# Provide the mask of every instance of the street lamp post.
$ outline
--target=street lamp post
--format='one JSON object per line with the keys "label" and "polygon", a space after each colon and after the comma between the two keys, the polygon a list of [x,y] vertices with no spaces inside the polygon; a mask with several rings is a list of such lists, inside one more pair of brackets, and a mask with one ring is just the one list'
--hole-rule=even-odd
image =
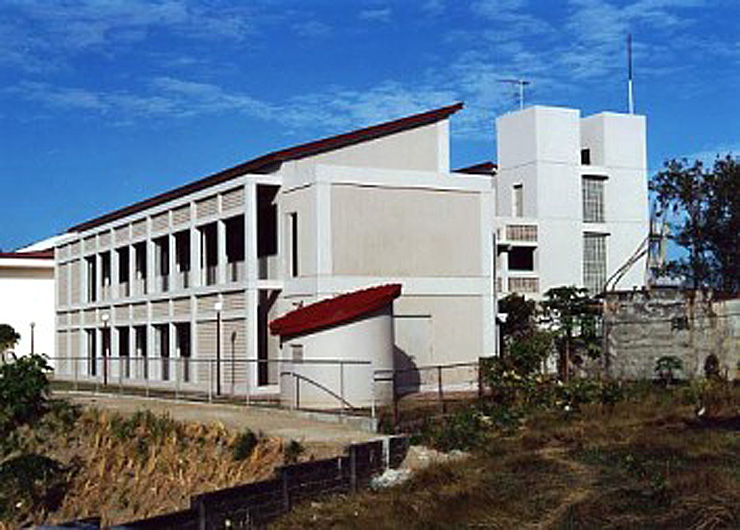
{"label": "street lamp post", "polygon": [[103,383],[104,387],[107,386],[108,374],[108,361],[107,363],[108,356],[109,340],[108,329],[108,325],[110,317],[109,313],[103,313],[102,318],[101,316],[104,326],[104,331],[102,339],[103,372]]}
{"label": "street lamp post", "polygon": [[217,319],[216,340],[216,395],[220,397],[221,391],[221,312],[223,308],[223,303],[219,301],[214,304],[214,308],[216,312]]}
{"label": "street lamp post", "polygon": [[31,333],[31,354],[33,355],[35,352],[35,327],[36,323],[31,321],[30,325]]}

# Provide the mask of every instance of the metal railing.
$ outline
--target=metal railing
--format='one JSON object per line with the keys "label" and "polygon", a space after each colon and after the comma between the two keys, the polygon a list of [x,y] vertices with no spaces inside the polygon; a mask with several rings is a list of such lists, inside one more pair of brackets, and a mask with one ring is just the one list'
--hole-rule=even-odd
{"label": "metal railing", "polygon": [[221,401],[248,404],[279,404],[292,410],[320,410],[345,415],[369,416],[374,419],[382,414],[391,415],[394,429],[400,424],[404,414],[419,407],[436,408],[443,414],[447,414],[449,405],[482,394],[480,361],[391,369],[375,369],[369,360],[329,359],[298,360],[286,359],[202,359],[187,357],[152,357],[109,356],[92,358],[79,356],[75,357],[54,357],[50,359],[54,371],[52,377],[55,387],[83,391],[128,394],[210,402]]}

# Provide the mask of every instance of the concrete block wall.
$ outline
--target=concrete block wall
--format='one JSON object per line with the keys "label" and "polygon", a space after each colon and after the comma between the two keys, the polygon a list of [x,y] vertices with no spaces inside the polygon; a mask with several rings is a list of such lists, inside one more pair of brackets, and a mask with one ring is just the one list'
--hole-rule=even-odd
{"label": "concrete block wall", "polygon": [[681,377],[689,379],[704,376],[704,365],[708,356],[712,354],[717,356],[722,374],[731,379],[737,379],[739,357],[738,352],[738,337],[740,329],[740,299],[714,300],[700,293],[675,289],[658,289],[609,293],[605,303],[604,328],[606,349],[604,362],[607,372],[614,377],[628,379],[647,379],[655,377],[655,365],[658,358],[669,355],[678,357],[684,363]]}

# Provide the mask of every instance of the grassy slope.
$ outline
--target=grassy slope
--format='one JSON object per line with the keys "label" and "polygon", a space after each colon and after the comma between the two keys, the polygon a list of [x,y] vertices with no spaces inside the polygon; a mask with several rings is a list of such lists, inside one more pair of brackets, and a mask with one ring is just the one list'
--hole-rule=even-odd
{"label": "grassy slope", "polygon": [[278,522],[275,528],[376,528],[381,529],[492,528],[737,528],[740,524],[740,437],[738,433],[738,389],[734,389],[712,408],[711,415],[723,421],[696,422],[692,406],[682,404],[677,393],[661,392],[643,396],[639,402],[623,402],[609,409],[597,405],[584,407],[580,414],[569,416],[549,412],[530,419],[520,432],[512,436],[491,435],[483,447],[464,460],[437,465],[419,473],[406,483],[386,490],[304,505]]}
{"label": "grassy slope", "polygon": [[65,465],[66,493],[59,507],[50,514],[40,513],[38,506],[25,510],[21,506],[13,523],[51,521],[58,522],[90,516],[102,516],[104,524],[119,523],[188,507],[190,496],[198,493],[269,478],[275,467],[283,463],[283,446],[278,439],[263,438],[248,458],[236,462],[232,452],[238,436],[217,424],[209,425],[176,422],[166,417],[140,413],[128,418],[95,410],[87,410],[78,417],[74,414],[48,413],[35,428],[24,433],[27,447],[30,451],[48,456]]}

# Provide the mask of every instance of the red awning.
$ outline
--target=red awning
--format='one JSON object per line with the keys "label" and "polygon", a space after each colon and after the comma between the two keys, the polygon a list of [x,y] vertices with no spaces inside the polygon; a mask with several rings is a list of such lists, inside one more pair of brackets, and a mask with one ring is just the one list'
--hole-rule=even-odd
{"label": "red awning", "polygon": [[273,321],[269,325],[272,335],[289,336],[310,332],[344,323],[377,310],[389,304],[400,295],[402,286],[398,284],[389,284],[361,290],[345,294],[296,309]]}

